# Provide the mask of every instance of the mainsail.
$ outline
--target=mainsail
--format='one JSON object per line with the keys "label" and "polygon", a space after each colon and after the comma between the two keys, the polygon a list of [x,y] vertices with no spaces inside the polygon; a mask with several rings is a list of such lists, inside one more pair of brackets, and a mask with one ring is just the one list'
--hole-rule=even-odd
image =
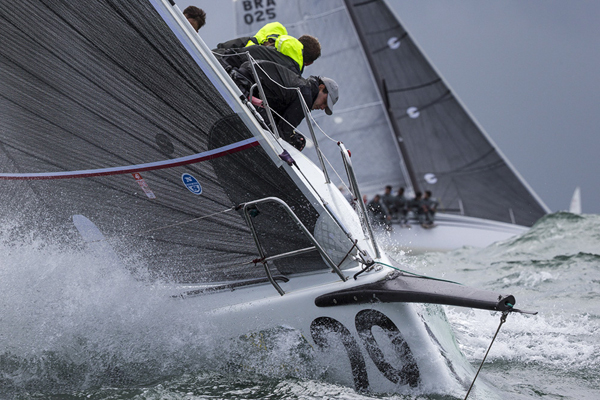
{"label": "mainsail", "polygon": [[[215,60],[194,45],[195,35],[179,11],[163,1],[125,0],[80,1],[74,2],[27,0],[20,2],[0,1],[0,183],[1,219],[13,221],[15,232],[27,236],[32,230],[60,243],[82,243],[72,218],[82,214],[96,226],[128,265],[142,264],[157,276],[184,282],[215,282],[265,277],[265,269],[252,263],[260,254],[240,211],[234,208],[241,203],[271,196],[284,200],[312,232],[319,215],[288,174],[261,148],[259,131],[250,129],[234,93],[214,71]],[[254,223],[267,257],[312,245],[278,205],[260,205]],[[277,272],[288,274],[326,268],[317,252],[274,261]]]}
{"label": "mainsail", "polygon": [[[383,0],[299,0],[295,1],[270,1],[259,4],[237,1],[237,29],[239,34],[252,34],[265,23],[277,20],[293,35],[311,34],[321,40],[322,56],[313,65],[306,68],[304,74],[330,76],[340,85],[340,100],[335,109],[333,117],[317,117],[318,123],[329,136],[344,143],[354,153],[353,162],[363,192],[374,194],[382,191],[385,185],[404,186],[410,191],[431,190],[440,202],[440,210],[475,217],[530,226],[549,210],[505,158],[484,131],[474,120],[426,58]],[[336,161],[337,146],[321,143],[322,151],[338,171],[343,169]]]}

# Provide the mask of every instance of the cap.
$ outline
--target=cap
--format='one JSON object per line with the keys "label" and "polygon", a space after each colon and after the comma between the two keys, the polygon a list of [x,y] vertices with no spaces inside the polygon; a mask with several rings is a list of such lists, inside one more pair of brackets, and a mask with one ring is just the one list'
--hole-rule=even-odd
{"label": "cap", "polygon": [[337,103],[339,96],[337,83],[333,80],[329,78],[324,77],[320,77],[320,79],[326,87],[328,93],[327,100],[327,106],[325,110],[327,115],[332,115],[332,109],[334,104]]}

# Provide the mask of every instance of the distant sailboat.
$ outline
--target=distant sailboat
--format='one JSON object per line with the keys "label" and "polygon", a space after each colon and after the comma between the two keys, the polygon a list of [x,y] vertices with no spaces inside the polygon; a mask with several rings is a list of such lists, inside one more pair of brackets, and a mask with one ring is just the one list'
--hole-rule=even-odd
{"label": "distant sailboat", "polygon": [[361,220],[340,192],[308,158],[259,124],[237,88],[172,0],[20,1],[0,0],[0,111],[0,220],[11,233],[2,236],[11,246],[32,239],[97,256],[111,267],[132,270],[141,268],[172,292],[172,297],[195,302],[198,324],[214,326],[220,340],[283,332],[315,355],[333,351],[338,363],[326,366],[333,379],[362,391],[411,392],[417,387],[433,393],[462,392],[474,371],[458,349],[442,310],[422,303],[463,306],[507,313],[516,311],[514,297],[415,274],[390,260],[372,237],[364,236],[370,225]]}
{"label": "distant sailboat", "polygon": [[572,197],[569,209],[569,212],[576,214],[581,214],[582,211],[581,206],[581,197],[580,188],[578,185],[575,190]]}
{"label": "distant sailboat", "polygon": [[[394,191],[403,186],[409,194],[430,190],[440,203],[436,220],[437,228],[424,230],[415,225],[409,230],[396,227],[392,237],[402,245],[413,250],[447,250],[465,245],[482,246],[523,232],[550,211],[506,159],[488,136],[469,114],[439,74],[432,66],[383,0],[339,0],[323,1],[297,0],[276,3],[257,18],[256,10],[246,9],[237,1],[237,30],[240,35],[254,32],[264,23],[276,20],[284,24],[293,35],[312,34],[322,43],[322,56],[313,65],[306,68],[304,74],[332,76],[340,85],[340,100],[332,117],[317,118],[320,126],[334,141],[342,141],[352,153],[359,183],[369,198],[391,184]],[[337,170],[344,170],[339,163],[335,144],[323,143],[321,149]]]}

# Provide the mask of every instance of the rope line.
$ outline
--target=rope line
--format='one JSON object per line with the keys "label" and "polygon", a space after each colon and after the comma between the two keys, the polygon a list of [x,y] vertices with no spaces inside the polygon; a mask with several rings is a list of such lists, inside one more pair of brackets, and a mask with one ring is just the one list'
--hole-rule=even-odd
{"label": "rope line", "polygon": [[400,269],[391,265],[378,261],[375,261],[376,264],[380,264],[381,265],[386,266],[400,272],[406,273],[417,277],[432,280],[451,283],[461,285],[462,287],[462,284],[454,281],[446,280],[427,276],[418,274],[410,271]]}
{"label": "rope line", "polygon": [[144,231],[140,231],[135,233],[119,235],[92,241],[88,241],[87,243],[93,243],[105,241],[112,239],[123,237],[132,236],[141,236],[150,232],[153,232],[173,227],[182,225],[196,221],[208,218],[231,211],[235,209],[235,207],[231,207],[231,208],[220,211],[209,215],[198,217],[192,219],[171,224],[151,229]]}
{"label": "rope line", "polygon": [[492,340],[481,363],[477,372],[465,397],[465,400],[467,400],[468,397],[481,370],[491,348],[499,332],[501,327],[506,321],[507,316],[509,312],[510,311],[504,311],[501,316],[500,321],[500,323]]}

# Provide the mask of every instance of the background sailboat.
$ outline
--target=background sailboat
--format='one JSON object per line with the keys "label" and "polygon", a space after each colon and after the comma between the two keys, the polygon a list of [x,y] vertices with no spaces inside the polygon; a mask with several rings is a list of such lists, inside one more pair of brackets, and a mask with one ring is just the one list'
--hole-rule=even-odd
{"label": "background sailboat", "polygon": [[[523,232],[549,210],[506,159],[488,136],[469,114],[414,42],[384,1],[380,0],[366,1],[300,1],[280,3],[261,10],[256,7],[247,9],[237,2],[237,30],[240,35],[252,33],[265,23],[275,19],[283,23],[293,35],[312,34],[320,39],[323,50],[322,57],[305,70],[305,74],[333,76],[340,85],[340,100],[332,118],[318,118],[318,123],[331,138],[342,141],[354,154],[353,160],[363,192],[370,194],[381,193],[386,185],[392,185],[395,191],[403,185],[410,192],[431,190],[440,203],[437,232],[424,232],[418,228],[393,235],[398,242],[413,249],[446,249],[464,245],[480,246]],[[336,146],[324,144],[320,147],[329,160],[335,160]],[[332,161],[337,170],[342,168]]]}
{"label": "background sailboat", "polygon": [[582,210],[581,205],[581,191],[579,185],[574,191],[572,198],[570,203],[569,212],[576,214],[581,214]]}

